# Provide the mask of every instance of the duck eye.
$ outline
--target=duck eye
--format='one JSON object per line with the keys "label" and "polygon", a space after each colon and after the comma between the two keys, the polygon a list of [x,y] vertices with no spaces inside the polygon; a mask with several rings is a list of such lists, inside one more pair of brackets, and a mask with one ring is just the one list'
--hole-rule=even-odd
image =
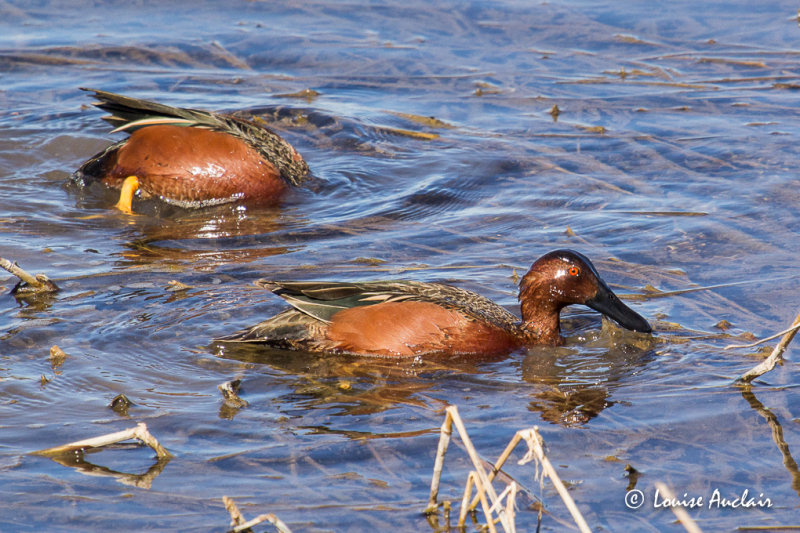
{"label": "duck eye", "polygon": [[570,267],[568,271],[570,275],[574,277],[577,276],[580,272],[580,271],[577,267],[573,266],[571,267]]}

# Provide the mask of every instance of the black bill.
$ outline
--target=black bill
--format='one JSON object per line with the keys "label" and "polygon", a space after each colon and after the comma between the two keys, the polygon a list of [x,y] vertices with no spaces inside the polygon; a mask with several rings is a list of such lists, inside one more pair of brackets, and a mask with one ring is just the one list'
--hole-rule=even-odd
{"label": "black bill", "polygon": [[585,305],[611,318],[627,329],[639,332],[648,333],[653,331],[647,320],[623,303],[602,281],[596,295],[591,299],[585,302]]}

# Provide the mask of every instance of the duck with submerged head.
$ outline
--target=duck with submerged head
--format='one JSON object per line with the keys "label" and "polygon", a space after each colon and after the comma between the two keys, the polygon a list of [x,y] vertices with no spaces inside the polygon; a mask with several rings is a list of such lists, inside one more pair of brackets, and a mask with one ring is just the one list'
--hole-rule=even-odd
{"label": "duck with submerged head", "polygon": [[130,132],[129,137],[110,146],[87,161],[74,173],[73,180],[83,187],[97,180],[109,187],[121,190],[120,200],[116,207],[130,214],[133,193],[138,193],[142,197],[155,197],[174,205],[187,208],[196,208],[232,202],[263,206],[277,205],[288,188],[301,183],[308,175],[308,166],[298,152],[276,133],[258,123],[235,116],[193,109],[174,107],[94,89],[81,89],[93,92],[99,101],[93,105],[110,113],[104,120],[117,127],[112,132]]}
{"label": "duck with submerged head", "polygon": [[519,295],[522,321],[500,306],[473,292],[443,284],[400,281],[349,283],[327,282],[285,282],[258,280],[256,285],[270,290],[287,301],[293,307],[250,328],[215,340],[221,342],[261,343],[283,349],[389,357],[470,355],[479,357],[507,353],[522,347],[541,344],[558,345],[565,343],[560,331],[560,312],[566,305],[583,304],[613,319],[627,329],[647,333],[652,332],[649,323],[620,300],[601,278],[588,258],[573,250],[555,250],[537,259],[521,281]]}

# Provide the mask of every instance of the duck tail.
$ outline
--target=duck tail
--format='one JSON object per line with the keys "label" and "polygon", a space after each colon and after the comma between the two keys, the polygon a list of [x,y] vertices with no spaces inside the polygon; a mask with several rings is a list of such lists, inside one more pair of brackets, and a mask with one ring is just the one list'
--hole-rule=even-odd
{"label": "duck tail", "polygon": [[114,132],[122,131],[131,132],[139,128],[155,124],[217,128],[221,127],[221,120],[216,114],[200,110],[174,107],[156,102],[134,98],[110,92],[88,88],[80,88],[82,90],[93,93],[98,100],[93,105],[111,114],[102,118],[107,122],[115,127]]}

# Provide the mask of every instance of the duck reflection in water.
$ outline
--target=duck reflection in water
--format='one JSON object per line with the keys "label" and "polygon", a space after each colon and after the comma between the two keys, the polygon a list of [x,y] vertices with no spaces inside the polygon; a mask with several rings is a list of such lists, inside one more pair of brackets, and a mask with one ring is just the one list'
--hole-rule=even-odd
{"label": "duck reflection in water", "polygon": [[[268,383],[260,383],[258,378],[248,378],[243,385],[245,399],[259,394],[259,389],[274,389],[277,380],[291,391],[281,395],[277,401],[285,406],[282,411],[325,409],[331,414],[356,416],[377,414],[400,406],[438,410],[450,404],[445,399],[468,386],[471,395],[482,395],[482,389],[488,386],[487,394],[499,394],[492,378],[493,366],[511,364],[523,382],[512,386],[515,398],[528,397],[528,409],[550,423],[567,426],[581,426],[614,404],[613,391],[625,378],[652,358],[654,339],[623,331],[608,321],[601,332],[589,332],[594,338],[579,350],[568,347],[536,347],[512,354],[478,361],[458,357],[427,359],[423,358],[405,359],[370,358],[348,355],[325,357],[309,352],[284,350],[244,343],[223,343],[214,345],[214,355],[230,360],[269,367]],[[332,426],[326,432],[337,432]]]}
{"label": "duck reflection in water", "polygon": [[[127,249],[122,255],[126,262],[163,266],[164,262],[185,262],[206,267],[210,264],[228,265],[234,263],[240,265],[270,256],[284,254],[302,247],[302,243],[288,247],[277,233],[284,229],[287,217],[274,209],[247,210],[233,206],[219,206],[202,211],[182,211],[167,217],[142,217],[137,222],[134,235],[125,245]],[[303,223],[302,217],[293,217],[290,222]]]}

